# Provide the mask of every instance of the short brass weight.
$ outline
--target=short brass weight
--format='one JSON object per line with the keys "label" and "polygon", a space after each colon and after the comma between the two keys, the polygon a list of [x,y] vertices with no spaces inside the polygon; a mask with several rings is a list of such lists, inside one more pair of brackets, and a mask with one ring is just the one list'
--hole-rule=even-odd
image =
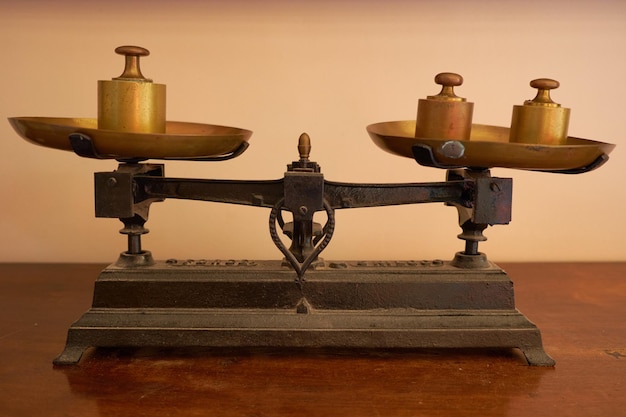
{"label": "short brass weight", "polygon": [[166,85],[153,83],[151,79],[147,79],[142,75],[139,62],[141,56],[149,56],[149,50],[136,46],[121,46],[115,49],[116,54],[125,55],[125,69],[120,76],[111,80],[98,80],[98,129],[138,133],[165,133],[166,127]]}
{"label": "short brass weight", "polygon": [[540,78],[530,82],[531,87],[538,89],[536,96],[533,100],[526,100],[523,105],[514,105],[510,131],[510,142],[532,144],[557,145],[563,145],[567,140],[570,110],[553,101],[550,96],[550,90],[555,89],[560,85],[558,81],[546,78]]}
{"label": "short brass weight", "polygon": [[419,99],[417,112],[415,138],[461,140],[469,140],[471,131],[473,111],[473,103],[467,102],[465,98],[457,96],[454,91],[454,87],[462,85],[463,81],[462,75],[445,72],[436,75],[434,82],[442,86],[441,92],[434,96],[429,96],[425,99]]}

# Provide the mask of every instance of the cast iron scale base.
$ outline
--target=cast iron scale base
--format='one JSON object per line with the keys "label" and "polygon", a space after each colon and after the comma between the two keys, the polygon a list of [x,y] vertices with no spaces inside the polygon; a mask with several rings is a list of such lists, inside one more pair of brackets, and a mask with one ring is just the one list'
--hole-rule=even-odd
{"label": "cast iron scale base", "polygon": [[[298,144],[300,159],[289,165],[283,179],[264,181],[212,180],[165,178],[163,165],[125,159],[114,172],[95,173],[96,217],[118,218],[125,224],[120,233],[128,235],[128,248],[115,263],[104,270],[96,281],[92,308],[69,328],[66,349],[53,361],[57,365],[75,365],[88,347],[313,347],[400,348],[520,348],[530,365],[553,366],[555,361],[544,352],[539,329],[515,308],[513,285],[507,274],[478,251],[478,243],[486,239],[481,232],[490,225],[509,223],[511,211],[512,179],[491,177],[488,169],[449,169],[445,182],[396,184],[351,184],[326,181],[316,163],[309,161],[310,139],[303,133]],[[258,206],[270,208],[270,236],[285,258],[281,261],[154,260],[149,252],[142,249],[140,238],[144,233],[150,204],[169,198],[189,199]],[[456,254],[452,261],[325,261],[319,256],[329,242],[335,227],[334,211],[338,209],[438,202],[458,209],[465,250]],[[83,156],[99,157],[90,150],[90,138],[81,134],[71,136],[72,146]],[[326,212],[326,224],[322,226],[312,220],[315,212]],[[278,229],[292,241],[289,249],[280,238]],[[286,223],[281,214],[290,211],[294,221]],[[415,149],[416,159],[422,154],[424,149]]]}
{"label": "cast iron scale base", "polygon": [[247,261],[209,262],[198,264],[158,262],[152,266],[139,268],[121,268],[113,265],[104,270],[96,282],[92,309],[69,328],[66,350],[53,362],[58,365],[77,364],[87,347],[139,347],[143,346],[182,347],[200,346],[205,347],[332,347],[387,348],[519,348],[531,365],[552,366],[555,361],[544,352],[539,329],[515,308],[512,282],[503,270],[492,264],[485,268],[468,271],[440,261],[404,262],[332,262],[307,272],[305,285],[294,283],[293,270],[275,261],[251,262]]}

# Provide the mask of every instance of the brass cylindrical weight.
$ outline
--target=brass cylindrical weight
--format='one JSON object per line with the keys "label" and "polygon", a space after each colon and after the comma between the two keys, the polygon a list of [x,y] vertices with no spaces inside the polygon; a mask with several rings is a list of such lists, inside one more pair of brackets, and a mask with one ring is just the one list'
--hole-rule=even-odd
{"label": "brass cylindrical weight", "polygon": [[115,52],[125,56],[125,68],[123,74],[111,80],[98,80],[98,128],[110,130],[141,133],[165,133],[166,119],[166,86],[162,84],[157,84],[144,77],[140,71],[139,62],[140,56],[149,56],[149,50],[134,46],[122,46],[115,49]]}
{"label": "brass cylindrical weight", "polygon": [[471,131],[473,111],[473,103],[465,101],[466,99],[455,95],[453,88],[462,85],[463,79],[460,75],[452,73],[440,73],[435,78],[435,82],[443,87],[441,91],[437,96],[429,96],[425,99],[419,99],[418,103],[415,134],[419,138],[438,139],[461,140],[469,140]]}
{"label": "brass cylindrical weight", "polygon": [[550,98],[550,90],[558,87],[560,82],[545,78],[531,81],[530,86],[538,89],[536,97],[532,100],[526,100],[523,105],[514,105],[510,130],[510,142],[534,144],[560,145],[566,143],[571,109],[562,107]]}

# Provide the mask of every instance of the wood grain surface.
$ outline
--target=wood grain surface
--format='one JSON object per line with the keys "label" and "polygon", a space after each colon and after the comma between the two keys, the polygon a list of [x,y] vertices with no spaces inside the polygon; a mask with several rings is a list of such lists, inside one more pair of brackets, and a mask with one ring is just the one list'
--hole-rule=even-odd
{"label": "wood grain surface", "polygon": [[555,368],[527,367],[519,351],[474,350],[366,351],[361,350],[183,349],[93,349],[77,367],[52,367],[52,360],[63,348],[68,326],[90,307],[94,280],[104,265],[66,264],[0,264],[0,416],[226,416],[527,416],[626,416],[626,263],[519,263],[501,265],[515,282],[517,307],[541,329],[546,351],[558,362]]}

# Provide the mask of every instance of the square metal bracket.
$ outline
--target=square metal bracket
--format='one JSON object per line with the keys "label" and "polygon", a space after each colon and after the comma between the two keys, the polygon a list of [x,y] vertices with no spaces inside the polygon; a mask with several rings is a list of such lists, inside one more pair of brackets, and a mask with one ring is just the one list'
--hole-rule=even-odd
{"label": "square metal bracket", "polygon": [[511,220],[512,194],[512,178],[479,177],[475,179],[475,204],[472,221],[477,224],[487,224],[491,225],[498,224],[508,224]]}
{"label": "square metal bracket", "polygon": [[102,172],[94,174],[95,198],[95,216],[102,218],[128,218],[134,216],[134,211],[133,174],[125,172]]}

